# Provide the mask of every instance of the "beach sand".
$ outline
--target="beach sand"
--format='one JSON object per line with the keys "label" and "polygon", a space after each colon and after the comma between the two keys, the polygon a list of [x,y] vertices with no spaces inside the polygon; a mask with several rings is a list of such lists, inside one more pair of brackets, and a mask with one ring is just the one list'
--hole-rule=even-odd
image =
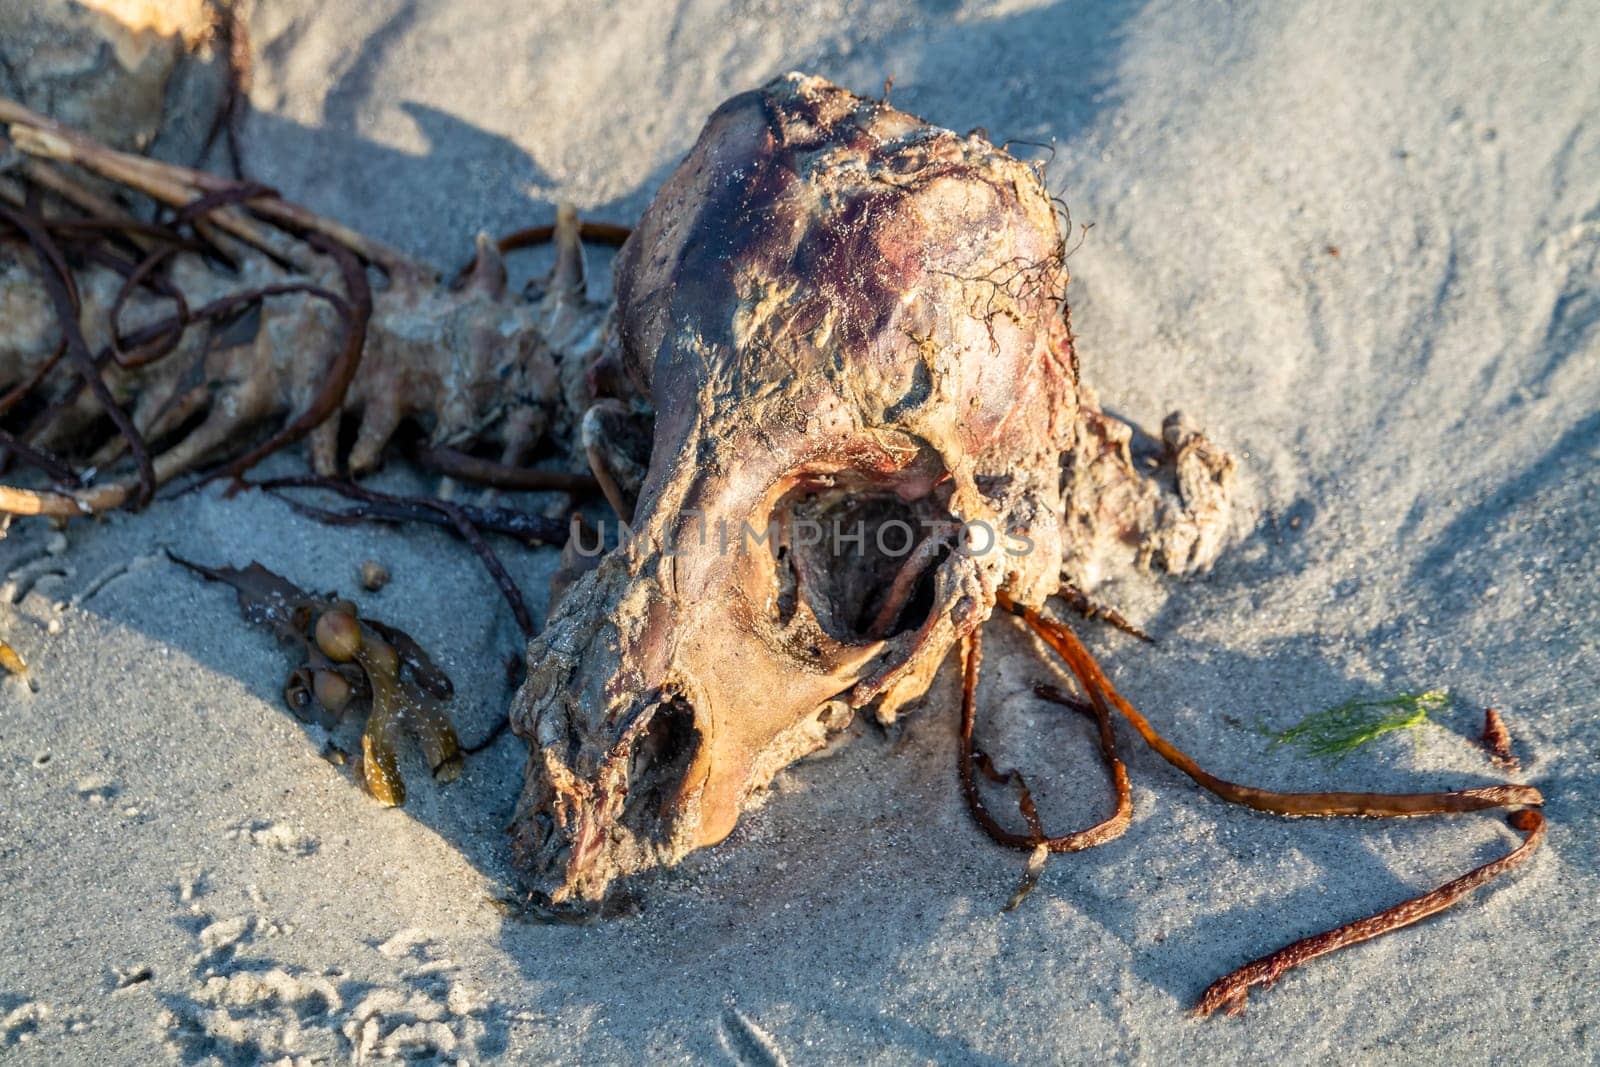
{"label": "beach sand", "polygon": [[[1552,828],[1530,866],[1439,918],[1291,973],[1235,1021],[1186,1014],[1210,979],[1289,940],[1389,905],[1508,850],[1517,839],[1497,813],[1405,821],[1289,821],[1222,804],[1128,739],[1137,813],[1128,834],[1107,847],[1052,859],[1031,898],[1002,915],[1023,864],[971,824],[956,784],[954,671],[893,737],[859,722],[839,746],[786,772],[727,842],[637,886],[638,915],[587,927],[530,925],[493,904],[513,884],[504,830],[521,781],[523,743],[507,735],[444,788],[408,763],[408,805],[385,811],[357,790],[281,703],[287,654],[238,615],[231,593],[177,570],[161,549],[210,563],[262,562],[305,586],[356,594],[359,562],[380,559],[395,577],[362,605],[433,649],[458,686],[454,712],[467,741],[485,736],[510,702],[504,664],[522,640],[471,550],[435,530],[320,527],[267,496],[197,493],[57,532],[20,521],[0,544],[0,633],[31,662],[29,680],[0,681],[0,1060],[59,1063],[342,1061],[372,1056],[537,1062],[1521,1061],[1588,1062],[1600,1054],[1596,777],[1600,727],[1600,23],[1583,4],[840,3],[279,2],[258,4],[246,161],[254,176],[328,214],[439,263],[457,263],[475,235],[549,221],[560,198],[598,219],[634,220],[721,99],[794,68],[875,93],[892,74],[894,104],[957,130],[976,126],[1038,159],[1086,235],[1070,261],[1084,373],[1110,410],[1149,430],[1180,406],[1240,459],[1248,530],[1209,576],[1183,581],[1122,573],[1098,591],[1160,639],[1153,648],[1091,625],[1080,628],[1123,693],[1218,775],[1281,788],[1452,789],[1501,779],[1475,741],[1486,705],[1501,708]],[[1009,619],[990,623],[985,732],[998,761],[1027,768],[1051,826],[1083,825],[1106,801],[1088,727],[1027,695],[1052,670]],[[1267,736],[1339,701],[1432,688],[1455,698],[1429,729],[1386,737],[1332,766]],[[506,546],[502,555],[541,614],[556,553]],[[379,484],[418,484],[397,466]]]}

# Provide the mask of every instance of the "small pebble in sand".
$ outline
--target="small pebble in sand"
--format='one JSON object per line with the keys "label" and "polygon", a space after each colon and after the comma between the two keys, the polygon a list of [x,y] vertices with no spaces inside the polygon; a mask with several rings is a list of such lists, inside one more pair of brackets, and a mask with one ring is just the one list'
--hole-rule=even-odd
{"label": "small pebble in sand", "polygon": [[386,567],[374,560],[365,560],[360,567],[360,578],[364,588],[373,592],[379,591],[387,585],[390,579],[390,574]]}
{"label": "small pebble in sand", "polygon": [[137,963],[126,967],[114,967],[112,973],[115,990],[120,991],[148,982],[155,976],[153,970],[148,964]]}
{"label": "small pebble in sand", "polygon": [[20,654],[10,645],[4,641],[0,639],[0,669],[8,673],[20,676],[26,674],[28,668]]}
{"label": "small pebble in sand", "polygon": [[79,779],[74,788],[79,797],[94,805],[104,805],[117,793],[116,784],[103,777],[94,775]]}

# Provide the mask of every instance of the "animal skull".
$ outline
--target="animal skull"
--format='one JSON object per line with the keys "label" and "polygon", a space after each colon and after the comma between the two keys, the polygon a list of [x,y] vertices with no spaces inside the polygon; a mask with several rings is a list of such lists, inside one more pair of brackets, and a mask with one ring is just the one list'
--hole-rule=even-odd
{"label": "animal skull", "polygon": [[512,709],[513,728],[532,743],[526,785],[513,831],[518,858],[550,903],[599,901],[615,877],[666,864],[729,835],[740,812],[783,766],[820,746],[869,703],[884,719],[925,691],[953,643],[988,618],[999,590],[1036,605],[1057,588],[1061,563],[1061,463],[1077,419],[1077,367],[1062,308],[1067,278],[1056,212],[1036,172],[975,133],[964,137],[817,79],[792,74],[723,104],[644,216],[616,264],[618,357],[627,377],[656,410],[651,459],[629,537],[571,587],[528,654],[528,677]]}

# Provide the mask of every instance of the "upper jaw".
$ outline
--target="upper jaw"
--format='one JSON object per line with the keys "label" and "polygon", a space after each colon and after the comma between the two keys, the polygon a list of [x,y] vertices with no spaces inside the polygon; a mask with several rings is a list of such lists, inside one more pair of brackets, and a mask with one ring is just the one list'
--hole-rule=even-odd
{"label": "upper jaw", "polygon": [[[953,554],[937,567],[935,605],[922,625],[887,640],[841,643],[824,631],[802,597],[793,618],[782,624],[739,592],[754,577],[736,566],[717,572],[691,560],[687,569],[660,555],[641,558],[619,548],[573,586],[543,634],[529,646],[529,675],[513,710],[513,725],[532,743],[524,791],[513,828],[515,857],[532,887],[549,905],[598,905],[617,879],[680,861],[689,851],[717,843],[731,832],[740,813],[781,768],[822,746],[845,725],[853,709],[879,698],[885,710],[921,694],[951,640],[980,619],[993,599],[980,561]],[[790,647],[800,636],[809,661]]]}

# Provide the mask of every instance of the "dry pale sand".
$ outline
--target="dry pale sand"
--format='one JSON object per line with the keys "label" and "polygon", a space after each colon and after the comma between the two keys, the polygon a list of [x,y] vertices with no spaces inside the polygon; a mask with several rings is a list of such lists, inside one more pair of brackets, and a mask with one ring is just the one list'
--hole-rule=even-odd
{"label": "dry pale sand", "polygon": [[[1128,835],[1103,849],[1053,860],[1031,899],[1001,915],[1021,865],[972,827],[958,798],[949,672],[898,739],[858,726],[850,743],[789,771],[728,843],[641,887],[642,915],[582,929],[510,921],[488,902],[510,878],[502,832],[520,777],[520,743],[508,738],[442,790],[413,765],[411,803],[381,811],[329,764],[279,700],[287,656],[237,617],[229,593],[176,572],[159,548],[215,562],[261,561],[308,585],[353,590],[359,560],[381,558],[396,578],[370,607],[435,647],[458,683],[462,732],[478,738],[504,713],[515,627],[467,549],[435,532],[323,529],[267,499],[191,496],[66,532],[20,523],[0,545],[0,630],[32,661],[36,693],[12,679],[0,687],[0,1059],[22,1062],[341,1060],[384,1052],[427,1059],[986,1062],[1123,1060],[1594,1061],[1600,1051],[1595,903],[1600,581],[1600,22],[1592,4],[844,3],[279,2],[258,4],[249,165],[290,195],[440,261],[454,261],[474,233],[548,220],[557,197],[618,221],[634,218],[720,99],[793,67],[873,91],[892,73],[894,102],[947,125],[1055,146],[1048,176],[1090,234],[1071,262],[1085,369],[1112,409],[1147,426],[1181,405],[1242,458],[1253,510],[1250,532],[1203,581],[1122,576],[1104,591],[1162,639],[1153,650],[1099,631],[1090,638],[1126,694],[1221,774],[1286,787],[1422,788],[1484,783],[1498,775],[1471,740],[1485,704],[1503,708],[1554,828],[1525,872],[1441,918],[1288,976],[1240,1021],[1197,1022],[1184,1012],[1214,975],[1291,938],[1397,900],[1509,848],[1514,835],[1493,815],[1407,822],[1288,822],[1223,806],[1143,750],[1131,754],[1138,815]],[[1046,668],[998,621],[985,686],[996,754],[1031,768],[1057,826],[1080,822],[1102,793],[1085,726],[1021,695]],[[1434,729],[1380,741],[1334,768],[1271,745],[1261,732],[1347,698],[1439,686],[1457,698]],[[506,550],[512,569],[541,606],[552,555]]]}

